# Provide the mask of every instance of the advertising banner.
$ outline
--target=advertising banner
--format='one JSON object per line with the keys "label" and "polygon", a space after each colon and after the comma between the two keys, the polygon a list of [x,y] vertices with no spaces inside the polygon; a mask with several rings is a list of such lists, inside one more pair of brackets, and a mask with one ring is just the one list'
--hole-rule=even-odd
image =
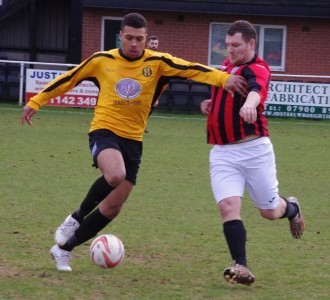
{"label": "advertising banner", "polygon": [[[51,99],[48,105],[51,106],[61,106],[76,107],[93,108],[96,104],[98,92],[98,88],[92,82],[88,81],[83,81],[78,85],[67,93]],[[26,69],[26,100],[28,101],[32,97],[42,90],[50,81],[54,79],[58,76],[66,72],[67,71],[50,70],[30,69]]]}
{"label": "advertising banner", "polygon": [[325,119],[330,119],[330,84],[320,83],[292,82],[276,81],[271,81],[268,97],[266,104],[265,115],[268,116],[285,117],[302,118]]}

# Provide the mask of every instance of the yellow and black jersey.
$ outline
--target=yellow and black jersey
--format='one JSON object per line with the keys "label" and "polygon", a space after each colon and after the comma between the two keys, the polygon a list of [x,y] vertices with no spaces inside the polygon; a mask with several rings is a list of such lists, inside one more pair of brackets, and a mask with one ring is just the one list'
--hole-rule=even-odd
{"label": "yellow and black jersey", "polygon": [[30,99],[27,105],[36,110],[48,103],[50,99],[68,92],[81,82],[85,80],[92,81],[98,87],[99,92],[90,131],[98,129],[107,129],[122,137],[141,141],[149,114],[153,104],[159,97],[164,88],[171,78],[183,78],[223,87],[230,76],[226,73],[203,65],[186,61],[167,54],[146,49],[141,57],[134,59],[126,57],[119,48],[108,51],[97,52],[75,68],[59,76],[51,82],[39,93]]}

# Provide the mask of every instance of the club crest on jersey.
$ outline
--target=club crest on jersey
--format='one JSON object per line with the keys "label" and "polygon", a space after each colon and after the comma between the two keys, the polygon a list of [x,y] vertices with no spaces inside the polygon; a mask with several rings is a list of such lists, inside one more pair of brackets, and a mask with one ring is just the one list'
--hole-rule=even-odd
{"label": "club crest on jersey", "polygon": [[236,72],[239,68],[239,66],[235,66],[232,70],[231,73],[232,75],[236,73]]}
{"label": "club crest on jersey", "polygon": [[141,86],[139,82],[133,79],[129,78],[125,78],[120,80],[116,83],[115,89],[118,96],[124,99],[133,99],[137,97],[141,92]]}
{"label": "club crest on jersey", "polygon": [[142,74],[146,77],[150,77],[152,73],[152,70],[148,67],[146,67],[142,70]]}

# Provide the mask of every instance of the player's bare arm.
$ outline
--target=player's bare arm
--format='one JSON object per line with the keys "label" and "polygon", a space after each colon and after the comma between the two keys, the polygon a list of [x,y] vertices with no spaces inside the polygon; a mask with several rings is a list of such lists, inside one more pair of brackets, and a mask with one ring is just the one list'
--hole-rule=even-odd
{"label": "player's bare arm", "polygon": [[256,92],[255,91],[251,91],[248,95],[246,100],[244,104],[240,110],[240,115],[244,120],[246,122],[250,124],[254,123],[257,119],[257,109],[256,109],[259,104],[261,100],[261,99],[260,95]]}
{"label": "player's bare arm", "polygon": [[21,124],[24,125],[25,120],[31,127],[32,123],[32,117],[36,112],[36,110],[35,110],[30,107],[26,105],[23,109],[23,111],[21,117]]}
{"label": "player's bare arm", "polygon": [[230,76],[225,85],[224,88],[227,92],[228,91],[233,97],[235,92],[236,92],[245,97],[248,93],[247,87],[247,83],[245,79],[241,76],[235,75],[231,75],[233,76]]}

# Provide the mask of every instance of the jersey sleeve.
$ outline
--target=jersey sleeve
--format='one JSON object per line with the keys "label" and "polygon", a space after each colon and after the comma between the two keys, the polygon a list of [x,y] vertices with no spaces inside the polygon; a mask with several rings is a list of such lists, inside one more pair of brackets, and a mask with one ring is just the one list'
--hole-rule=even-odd
{"label": "jersey sleeve", "polygon": [[43,106],[47,104],[51,99],[57,96],[64,94],[72,89],[83,80],[92,76],[93,65],[95,60],[94,61],[95,54],[88,59],[83,62],[71,70],[57,77],[45,86],[45,88],[36,95],[30,99],[27,105],[35,110],[39,110]]}
{"label": "jersey sleeve", "polygon": [[256,64],[248,68],[245,72],[244,76],[247,80],[248,84],[248,90],[257,92],[260,96],[261,97],[261,101],[263,104],[266,100],[268,95],[268,89],[270,78],[270,73],[268,69],[262,65],[258,64]]}
{"label": "jersey sleeve", "polygon": [[224,87],[228,79],[231,75],[211,67],[202,64],[190,62],[176,57],[174,57],[169,54],[165,53],[161,58],[162,62],[161,64],[162,68],[162,74],[166,76],[176,76],[208,84],[214,86],[219,86]]}

